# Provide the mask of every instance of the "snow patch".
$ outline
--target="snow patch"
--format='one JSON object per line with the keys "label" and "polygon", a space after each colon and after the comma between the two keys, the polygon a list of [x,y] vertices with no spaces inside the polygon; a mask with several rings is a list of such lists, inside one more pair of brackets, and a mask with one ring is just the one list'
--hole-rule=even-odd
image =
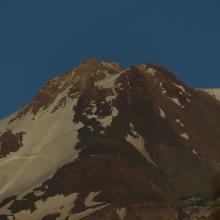
{"label": "snow patch", "polygon": [[188,98],[186,98],[187,102],[189,103],[193,102]]}
{"label": "snow patch", "polygon": [[187,133],[182,133],[180,136],[185,139],[189,140],[190,137],[189,136]]}
{"label": "snow patch", "polygon": [[176,119],[176,122],[182,127],[184,127],[184,125],[181,121],[180,119]]}
{"label": "snow patch", "polygon": [[166,118],[166,115],[164,111],[159,107],[160,115],[160,117],[165,118]]}
{"label": "snow patch", "polygon": [[[62,195],[58,195],[48,198],[46,201],[40,200],[35,203],[36,210],[32,212],[31,212],[30,208],[29,210],[23,210],[19,212],[14,214],[14,219],[19,220],[29,219],[34,220],[38,220],[43,218],[43,217],[52,213],[57,213],[57,210],[59,210],[59,212],[60,216],[55,219],[60,220],[62,220],[66,218],[69,214],[71,211],[71,209],[76,205],[74,204],[77,198],[78,194],[79,193],[74,193],[70,195],[69,194],[66,198]],[[60,209],[61,205],[65,207],[65,209]]]}
{"label": "snow patch", "polygon": [[183,92],[186,92],[185,88],[181,85],[175,84],[177,83],[173,83],[174,86],[178,88]]}
{"label": "snow patch", "polygon": [[44,193],[43,191],[35,191],[34,194],[36,197],[39,197],[45,194]]}
{"label": "snow patch", "polygon": [[212,88],[208,89],[198,89],[201,90],[209,94],[214,97],[218,100],[220,101],[220,88],[215,88],[211,89]]}
{"label": "snow patch", "polygon": [[131,132],[131,136],[130,134],[127,135],[126,140],[128,142],[136,148],[147,160],[147,161],[155,166],[156,166],[155,162],[152,159],[149,153],[146,149],[145,146],[145,142],[143,137],[137,133],[134,129],[134,127],[132,123],[130,123]]}
{"label": "snow patch", "polygon": [[105,128],[111,125],[113,120],[113,118],[114,118],[118,116],[119,112],[116,107],[112,107],[112,114],[108,116],[107,116],[104,118],[98,118],[97,121],[99,121],[102,126],[103,127]]}
{"label": "snow patch", "polygon": [[119,74],[110,74],[106,73],[106,77],[103,79],[99,81],[95,82],[95,86],[99,87],[100,88],[106,88],[104,89],[112,88],[116,79],[118,78]]}
{"label": "snow patch", "polygon": [[89,119],[97,118],[96,114],[95,114],[97,110],[97,107],[95,101],[92,101],[89,106],[90,110],[91,108],[91,113],[90,114],[86,114],[86,112],[82,114],[86,116],[87,116],[88,120]]}
{"label": "snow patch", "polygon": [[118,117],[117,116],[119,113],[118,109],[114,106],[112,104],[116,97],[115,92],[114,95],[113,95],[106,97],[106,101],[111,107],[111,111],[112,111],[111,115],[106,116],[103,118],[102,118],[97,115],[96,116],[97,107],[95,102],[93,100],[90,104],[91,112],[90,114],[82,113],[89,119],[96,119],[101,125],[101,126],[105,128],[111,125],[114,117]]}
{"label": "snow patch", "polygon": [[95,202],[94,200],[96,196],[97,196],[102,192],[99,191],[97,192],[90,192],[86,198],[85,197],[85,202],[84,203],[86,207],[90,207],[94,206],[101,205],[104,203],[102,202]]}
{"label": "snow patch", "polygon": [[166,89],[163,88],[162,90],[162,94],[166,95],[165,94],[167,93]]}
{"label": "snow patch", "polygon": [[165,88],[164,89],[163,84],[164,83],[160,82],[160,85],[162,93],[163,94],[165,95],[167,92]]}
{"label": "snow patch", "polygon": [[95,213],[96,212],[109,206],[109,204],[104,204],[106,205],[102,205],[95,208],[91,208],[87,209],[86,210],[79,213],[75,213],[70,216],[69,216],[68,220],[79,220],[84,218]]}
{"label": "snow patch", "polygon": [[194,148],[192,151],[193,154],[198,155],[198,153]]}
{"label": "snow patch", "polygon": [[10,209],[10,208],[13,203],[13,201],[10,202],[4,206],[0,208],[0,215],[6,215],[10,216],[12,213]]}
{"label": "snow patch", "polygon": [[169,96],[169,99],[171,99],[176,105],[181,106],[181,103],[180,103],[178,98],[171,98]]}
{"label": "snow patch", "polygon": [[125,220],[125,218],[127,213],[127,209],[123,207],[118,209],[117,208],[116,212],[120,219],[121,220]]}
{"label": "snow patch", "polygon": [[123,84],[122,83],[118,83],[117,86],[118,89],[121,90],[125,90],[123,88]]}
{"label": "snow patch", "polygon": [[147,72],[153,76],[155,75],[156,71],[156,70],[150,67],[147,69]]}
{"label": "snow patch", "polygon": [[88,126],[89,129],[92,133],[94,130],[95,129],[91,126]]}

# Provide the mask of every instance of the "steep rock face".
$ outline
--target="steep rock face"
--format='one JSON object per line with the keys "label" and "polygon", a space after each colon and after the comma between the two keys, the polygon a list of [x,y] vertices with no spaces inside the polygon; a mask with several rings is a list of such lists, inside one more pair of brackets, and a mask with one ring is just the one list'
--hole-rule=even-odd
{"label": "steep rock face", "polygon": [[49,81],[33,101],[19,112],[0,122],[0,135],[1,151],[0,168],[1,172],[0,183],[0,215],[6,219],[68,219],[112,219],[116,220],[137,219],[149,219],[156,220],[166,215],[166,219],[178,219],[177,211],[181,200],[213,192],[213,178],[219,170],[220,154],[219,144],[220,140],[220,103],[205,92],[194,90],[175,78],[171,72],[160,66],[149,64],[138,65],[123,70],[117,63],[106,63],[93,59],[89,59],[63,76]]}

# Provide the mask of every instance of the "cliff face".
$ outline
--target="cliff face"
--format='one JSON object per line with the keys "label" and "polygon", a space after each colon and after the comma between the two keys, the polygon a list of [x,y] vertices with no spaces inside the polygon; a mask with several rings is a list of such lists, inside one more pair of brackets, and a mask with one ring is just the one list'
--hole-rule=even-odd
{"label": "cliff face", "polygon": [[189,87],[179,80],[169,71],[163,67],[150,64],[137,65],[123,70],[117,63],[106,63],[93,59],[89,59],[74,69],[62,76],[49,81],[32,102],[20,111],[0,122],[0,215],[5,219],[23,220],[28,219],[65,219],[69,220],[82,219],[107,219],[111,220],[150,219],[154,220],[163,218],[172,220],[180,218],[178,212],[182,200],[209,194],[213,192],[213,178],[219,172],[220,152],[219,144],[220,140],[220,104],[218,100],[206,93]]}

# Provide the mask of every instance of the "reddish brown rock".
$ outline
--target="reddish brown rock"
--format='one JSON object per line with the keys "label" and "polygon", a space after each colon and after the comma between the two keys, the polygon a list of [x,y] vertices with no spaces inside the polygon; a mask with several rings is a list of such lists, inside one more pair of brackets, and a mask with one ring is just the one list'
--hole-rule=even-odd
{"label": "reddish brown rock", "polygon": [[7,131],[0,135],[0,158],[3,157],[7,156],[9,153],[17,151],[19,148],[23,146],[23,142],[22,144],[24,132],[20,132],[15,134],[10,130],[7,130]]}
{"label": "reddish brown rock", "polygon": [[[68,89],[66,97],[61,97],[52,110],[51,114],[65,107],[68,99],[78,98],[73,107],[74,116],[71,120],[75,123],[79,122],[84,125],[78,131],[79,141],[75,147],[79,152],[79,158],[67,164],[56,171],[54,175],[32,191],[27,193],[20,200],[16,197],[9,201],[3,201],[4,205],[10,203],[9,209],[15,215],[21,211],[27,210],[36,211],[36,201],[44,201],[57,195],[69,196],[73,193],[79,193],[69,215],[85,211],[87,208],[84,203],[86,198],[90,192],[100,192],[94,201],[109,205],[84,219],[89,220],[118,220],[120,211],[126,216],[124,220],[156,220],[163,219],[170,220],[181,219],[178,215],[182,202],[189,198],[202,197],[215,191],[212,178],[219,173],[220,155],[219,145],[220,141],[220,103],[208,94],[191,88],[180,81],[168,70],[161,66],[149,64],[138,65],[122,70],[120,66],[114,63],[103,63],[94,59],[89,59],[63,76],[50,81],[46,85],[34,100],[10,121],[14,123],[25,116],[27,112],[37,115],[40,109],[47,109],[64,91]],[[9,130],[0,136],[1,149],[0,155],[4,156],[11,152],[19,149],[22,145],[22,137],[24,133],[14,134]],[[110,86],[100,86],[100,81],[105,80],[107,70],[107,76],[115,76],[113,84],[107,81]],[[61,213],[57,212],[45,215],[43,219],[55,219]],[[36,196],[35,191],[39,191],[43,194]]]}

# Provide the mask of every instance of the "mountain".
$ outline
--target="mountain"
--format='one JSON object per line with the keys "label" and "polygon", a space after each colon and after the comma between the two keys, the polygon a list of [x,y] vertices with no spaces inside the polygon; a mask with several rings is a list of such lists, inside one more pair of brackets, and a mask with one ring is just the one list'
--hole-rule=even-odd
{"label": "mountain", "polygon": [[220,89],[218,88],[213,88],[211,89],[202,89],[200,90],[204,91],[208,93],[217,99],[220,100]]}
{"label": "mountain", "polygon": [[219,174],[220,166],[220,102],[206,91],[191,88],[177,78],[163,66],[148,63],[134,66],[124,69],[117,63],[107,63],[94,59],[89,59],[84,62],[64,75],[48,81],[32,102],[19,111],[0,122],[0,220],[7,220],[121,220],[155,220],[164,219],[168,220],[187,219],[214,219],[217,208],[211,207],[211,202],[218,198],[220,182]]}

